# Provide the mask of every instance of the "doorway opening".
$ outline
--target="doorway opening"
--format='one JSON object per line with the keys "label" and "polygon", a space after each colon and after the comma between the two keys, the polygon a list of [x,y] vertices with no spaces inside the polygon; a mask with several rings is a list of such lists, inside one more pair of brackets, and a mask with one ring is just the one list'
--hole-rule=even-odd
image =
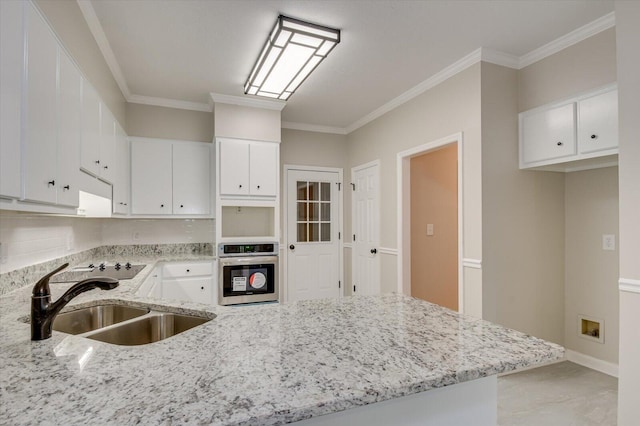
{"label": "doorway opening", "polygon": [[398,292],[420,298],[460,312],[464,311],[464,299],[462,265],[463,242],[462,185],[462,132],[402,152],[397,155],[398,169]]}

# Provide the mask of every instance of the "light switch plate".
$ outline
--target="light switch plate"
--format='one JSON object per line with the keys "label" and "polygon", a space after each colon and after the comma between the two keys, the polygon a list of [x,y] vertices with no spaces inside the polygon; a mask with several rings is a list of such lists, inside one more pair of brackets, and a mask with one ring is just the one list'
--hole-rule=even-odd
{"label": "light switch plate", "polygon": [[615,250],[616,243],[615,242],[615,235],[611,234],[603,234],[602,239],[602,249],[605,250],[611,251]]}
{"label": "light switch plate", "polygon": [[433,236],[434,234],[434,225],[432,224],[427,224],[427,236]]}

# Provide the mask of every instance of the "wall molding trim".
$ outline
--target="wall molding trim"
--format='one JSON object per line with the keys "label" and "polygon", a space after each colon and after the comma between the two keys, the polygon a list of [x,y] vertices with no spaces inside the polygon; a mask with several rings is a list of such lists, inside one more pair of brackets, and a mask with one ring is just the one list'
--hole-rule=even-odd
{"label": "wall molding trim", "polygon": [[567,360],[583,366],[617,378],[619,374],[619,365],[613,363],[595,358],[566,348],[565,353]]}
{"label": "wall molding trim", "polygon": [[267,109],[281,111],[286,106],[286,102],[278,100],[272,100],[262,99],[255,97],[251,97],[235,96],[215,93],[211,92],[210,96],[214,103],[221,103],[249,107]]}
{"label": "wall molding trim", "polygon": [[378,250],[380,254],[392,255],[397,256],[398,254],[398,249],[392,248],[383,247],[379,247]]}
{"label": "wall molding trim", "polygon": [[482,260],[478,259],[468,258],[463,258],[463,267],[477,269],[482,269]]}
{"label": "wall molding trim", "polygon": [[615,26],[615,12],[611,12],[579,28],[524,55],[519,58],[519,69],[523,68],[558,52],[605,30]]}
{"label": "wall molding trim", "polygon": [[343,242],[343,247],[346,248],[351,249],[353,248],[353,244],[350,242],[345,242],[344,244]]}
{"label": "wall molding trim", "polygon": [[347,133],[346,128],[310,124],[293,122],[282,122],[281,127],[285,129],[298,130],[314,132],[320,133],[324,133],[346,135]]}
{"label": "wall molding trim", "polygon": [[171,99],[137,95],[131,95],[127,98],[127,102],[131,103],[140,104],[163,107],[187,110],[206,112],[212,112],[212,108],[209,104]]}
{"label": "wall molding trim", "polygon": [[618,282],[619,284],[619,291],[622,291],[636,293],[640,293],[640,280],[630,279],[620,277]]}

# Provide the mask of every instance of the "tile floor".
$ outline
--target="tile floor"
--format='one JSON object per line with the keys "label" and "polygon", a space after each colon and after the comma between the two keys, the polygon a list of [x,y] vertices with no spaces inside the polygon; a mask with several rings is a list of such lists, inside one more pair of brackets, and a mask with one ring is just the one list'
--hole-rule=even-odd
{"label": "tile floor", "polygon": [[599,372],[566,361],[555,364],[505,376],[498,378],[498,426],[615,426],[617,419],[617,379]]}

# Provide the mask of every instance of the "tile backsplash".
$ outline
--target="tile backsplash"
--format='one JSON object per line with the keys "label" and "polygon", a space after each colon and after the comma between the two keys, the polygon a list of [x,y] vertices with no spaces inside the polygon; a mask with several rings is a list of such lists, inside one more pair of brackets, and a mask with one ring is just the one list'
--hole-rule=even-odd
{"label": "tile backsplash", "polygon": [[195,243],[214,243],[214,221],[210,219],[104,219],[50,216],[8,211],[0,211],[0,273],[4,273],[38,263],[58,258],[105,245],[162,244]]}

